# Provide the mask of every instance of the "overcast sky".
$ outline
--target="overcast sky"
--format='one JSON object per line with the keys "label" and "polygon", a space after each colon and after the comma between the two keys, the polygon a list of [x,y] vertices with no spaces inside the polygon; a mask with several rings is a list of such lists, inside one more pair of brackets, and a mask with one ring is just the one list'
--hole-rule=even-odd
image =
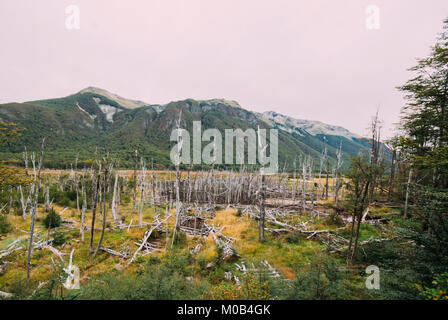
{"label": "overcast sky", "polygon": [[[97,86],[126,97],[153,103],[161,103],[188,98],[200,99],[223,98],[237,101],[247,109],[261,112],[271,110],[301,119],[318,120],[331,124],[343,126],[356,133],[364,135],[371,117],[379,106],[385,134],[390,135],[403,104],[402,95],[394,88],[404,83],[411,75],[406,69],[415,64],[415,59],[427,55],[442,27],[442,20],[448,16],[448,0],[442,0],[307,0],[74,0],[0,0],[0,103],[66,96],[89,86]],[[71,30],[66,27],[66,7],[73,4],[80,8],[80,30]],[[379,8],[380,30],[366,29],[367,5],[375,5]]]}

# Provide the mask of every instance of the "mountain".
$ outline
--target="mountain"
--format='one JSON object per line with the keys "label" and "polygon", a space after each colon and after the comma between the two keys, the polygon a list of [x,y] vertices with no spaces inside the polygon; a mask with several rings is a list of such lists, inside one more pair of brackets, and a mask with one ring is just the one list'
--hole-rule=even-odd
{"label": "mountain", "polygon": [[362,137],[342,127],[326,124],[319,121],[301,120],[286,116],[272,111],[256,114],[273,127],[286,131],[292,135],[298,136],[296,138],[304,137],[308,134],[316,138],[326,144],[330,146],[333,152],[340,147],[341,147],[344,154],[353,156],[358,154],[360,150],[370,149],[369,140]]}
{"label": "mountain", "polygon": [[123,98],[106,90],[94,87],[89,87],[84,89],[79,92],[81,94],[85,93],[89,93],[102,96],[108,98],[108,99],[113,101],[125,108],[130,109],[134,109],[142,107],[148,105],[147,103],[140,101],[132,100]]}
{"label": "mountain", "polygon": [[191,130],[193,121],[201,121],[203,130],[210,128],[217,128],[224,134],[224,129],[237,128],[243,129],[279,128],[279,161],[281,168],[285,166],[291,169],[298,156],[310,155],[314,160],[315,167],[319,166],[319,158],[326,147],[333,163],[336,151],[341,142],[346,165],[349,156],[357,155],[362,149],[368,149],[368,144],[356,135],[343,128],[328,125],[315,121],[298,120],[272,112],[261,114],[251,112],[241,107],[237,102],[222,99],[200,100],[187,99],[162,105],[154,105],[139,101],[127,99],[99,88],[90,87],[67,97],[18,103],[0,104],[0,119],[7,122],[15,122],[20,127],[25,129],[20,137],[0,147],[0,157],[12,163],[20,163],[24,149],[38,152],[42,137],[46,136],[46,167],[67,167],[78,157],[80,165],[89,163],[95,156],[95,152],[100,155],[107,151],[120,160],[120,166],[131,166],[133,162],[132,151],[138,149],[140,154],[148,161],[154,160],[155,168],[165,168],[172,167],[169,154],[173,144],[169,138],[182,109],[182,127]]}
{"label": "mountain", "polygon": [[340,136],[352,140],[352,139],[357,140],[361,137],[340,126],[335,126],[323,123],[319,121],[302,120],[296,119],[277,113],[273,111],[268,111],[263,113],[257,113],[258,116],[269,122],[274,123],[280,128],[285,131],[292,132],[296,130],[300,132],[303,130],[314,136],[323,135],[327,135]]}

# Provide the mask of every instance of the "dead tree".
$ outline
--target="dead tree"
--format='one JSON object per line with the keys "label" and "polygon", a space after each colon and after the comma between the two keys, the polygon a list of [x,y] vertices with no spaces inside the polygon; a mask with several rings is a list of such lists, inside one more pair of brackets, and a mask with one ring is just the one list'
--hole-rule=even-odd
{"label": "dead tree", "polygon": [[77,176],[77,171],[78,155],[75,160],[75,170],[74,179],[76,195],[76,199],[77,211],[78,215],[80,213],[79,198],[79,188]]}
{"label": "dead tree", "polygon": [[325,199],[328,200],[329,192],[329,158],[327,148],[326,146],[324,150],[324,154],[326,165],[326,174],[325,191]]}
{"label": "dead tree", "polygon": [[340,146],[338,150],[336,155],[337,157],[337,163],[335,169],[335,178],[336,182],[335,195],[334,204],[336,208],[338,206],[338,202],[340,186],[340,182],[339,173],[342,163],[342,142],[341,140]]}
{"label": "dead tree", "polygon": [[135,150],[134,159],[134,167],[133,184],[133,211],[135,211],[136,207],[136,199],[137,181],[137,172],[138,154],[138,150]]}
{"label": "dead tree", "polygon": [[23,189],[22,185],[19,185],[18,187],[20,194],[20,199],[22,210],[22,216],[25,221],[26,216],[27,206],[28,202],[25,200],[24,196]]}
{"label": "dead tree", "polygon": [[81,184],[81,192],[83,199],[82,209],[81,214],[81,221],[80,226],[81,240],[84,241],[84,225],[85,215],[87,208],[87,197],[85,187],[85,179],[84,172],[83,172]]}
{"label": "dead tree", "polygon": [[109,173],[111,172],[112,168],[112,164],[110,163],[108,158],[105,158],[104,168],[103,187],[103,206],[101,212],[102,210],[102,226],[100,238],[96,249],[93,256],[95,257],[98,251],[101,247],[105,231],[106,226],[107,214],[107,206],[106,208],[109,180]]}
{"label": "dead tree", "polygon": [[138,248],[134,253],[128,262],[128,265],[132,263],[134,261],[138,254],[146,244],[151,235],[153,231],[160,227],[163,223],[167,222],[170,217],[170,215],[167,215],[165,219],[162,221],[160,221],[152,226],[148,231],[146,231],[144,236]]}
{"label": "dead tree", "polygon": [[412,180],[413,172],[413,168],[411,167],[409,171],[408,180],[406,187],[405,203],[404,208],[404,218],[408,218],[408,210],[409,200],[410,188]]}
{"label": "dead tree", "polygon": [[180,172],[179,168],[181,153],[182,155],[183,139],[181,129],[181,125],[182,109],[179,114],[179,118],[177,122],[177,144],[176,161],[175,165],[176,169],[176,178],[175,182],[176,198],[176,215],[175,226],[173,232],[173,236],[172,240],[171,247],[173,247],[176,233],[179,229],[181,209],[180,194],[179,190]]}
{"label": "dead tree", "polygon": [[139,212],[139,226],[142,227],[143,225],[143,214],[144,202],[144,198],[146,190],[145,186],[146,174],[146,170],[143,158],[141,158],[141,174],[140,189],[140,193]]}
{"label": "dead tree", "polygon": [[111,206],[112,216],[114,221],[118,220],[117,219],[116,210],[116,205],[118,186],[118,173],[116,173],[115,176],[115,180],[113,190],[113,194]]}
{"label": "dead tree", "polygon": [[92,193],[92,216],[90,234],[89,249],[89,253],[92,253],[93,249],[93,239],[94,235],[96,211],[98,200],[98,195],[100,191],[101,179],[101,163],[99,163],[98,166],[98,171],[97,173],[93,172],[92,177],[93,192]]}
{"label": "dead tree", "polygon": [[368,198],[368,203],[372,202],[375,189],[377,185],[377,179],[379,167],[380,161],[381,163],[380,146],[381,146],[380,142],[381,122],[378,117],[378,110],[376,114],[373,118],[371,123],[372,145],[370,152],[370,169],[372,177],[370,187]]}
{"label": "dead tree", "polygon": [[306,190],[307,192],[306,185],[307,166],[305,157],[302,161],[302,212],[305,212],[306,210]]}
{"label": "dead tree", "polygon": [[390,201],[392,195],[395,177],[395,176],[396,156],[397,152],[393,147],[392,152],[392,157],[391,164],[389,181],[388,196],[388,201]]}
{"label": "dead tree", "polygon": [[[151,169],[152,167],[151,176],[151,193],[153,209],[153,214],[156,215],[157,211],[156,205],[155,194],[155,185],[154,168],[153,161],[152,159]],[[188,179],[189,181],[191,180],[189,179]]]}
{"label": "dead tree", "polygon": [[261,167],[260,172],[261,176],[260,191],[260,207],[259,230],[259,242],[263,242],[265,238],[264,234],[265,224],[265,167],[266,151],[267,145],[263,145],[262,141],[261,136],[260,128],[258,126],[258,141],[260,152],[260,161]]}
{"label": "dead tree", "polygon": [[[34,189],[34,201],[33,205],[31,209],[30,220],[30,226],[28,246],[27,263],[26,262],[27,280],[30,280],[31,257],[33,249],[33,242],[34,230],[35,218],[38,212],[38,201],[39,189],[41,181],[41,171],[43,163],[44,155],[45,138],[43,138],[41,146],[41,155],[40,160],[38,164],[36,185]],[[36,170],[35,165],[33,170]],[[36,176],[36,171],[34,171],[34,172]],[[34,164],[34,160],[33,163]]]}

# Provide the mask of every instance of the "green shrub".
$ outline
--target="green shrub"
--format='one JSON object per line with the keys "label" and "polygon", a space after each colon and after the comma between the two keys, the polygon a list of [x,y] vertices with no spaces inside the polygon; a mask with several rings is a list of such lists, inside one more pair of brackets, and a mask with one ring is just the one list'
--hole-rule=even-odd
{"label": "green shrub", "polygon": [[148,265],[160,264],[161,263],[161,259],[160,258],[151,256],[148,260]]}
{"label": "green shrub", "polygon": [[189,265],[192,265],[190,256],[176,252],[162,259],[149,259],[146,269],[139,275],[128,274],[116,272],[110,272],[97,276],[86,283],[81,289],[79,298],[84,299],[97,299],[102,300],[106,299],[117,300],[157,300],[198,299],[209,287],[207,283],[203,281],[190,281],[185,277],[193,275],[189,271]]}
{"label": "green shrub", "polygon": [[434,280],[431,282],[431,286],[429,287],[425,287],[423,288],[419,287],[417,288],[421,291],[421,295],[425,297],[426,299],[431,300],[448,300],[448,273],[443,273],[443,274],[436,276]]}
{"label": "green shrub", "polygon": [[285,241],[288,243],[293,244],[299,244],[301,242],[301,238],[300,234],[296,233],[290,233],[285,237]]}
{"label": "green shrub", "polygon": [[51,208],[49,212],[45,218],[43,220],[43,224],[44,224],[46,228],[55,228],[60,226],[62,221],[61,216],[55,212],[53,208]]}
{"label": "green shrub", "polygon": [[181,231],[177,232],[176,233],[174,239],[174,244],[178,245],[181,244],[185,244],[187,240],[186,237],[186,233]]}
{"label": "green shrub", "polygon": [[136,263],[134,264],[141,264],[145,262],[147,260],[142,256],[140,256],[136,258],[134,262]]}
{"label": "green shrub", "polygon": [[237,213],[236,211],[236,216],[239,217],[241,217],[243,212],[241,208],[238,208]]}
{"label": "green shrub", "polygon": [[65,233],[60,232],[56,232],[51,236],[53,236],[53,240],[52,244],[55,246],[59,246],[65,243],[66,242],[66,238],[64,234]]}
{"label": "green shrub", "polygon": [[341,226],[345,225],[345,224],[341,216],[336,212],[332,212],[324,221],[324,224],[328,225]]}
{"label": "green shrub", "polygon": [[284,298],[296,300],[322,300],[345,299],[351,299],[355,297],[355,293],[351,291],[351,287],[346,275],[343,271],[340,271],[335,260],[324,256],[319,256],[312,259],[311,263],[305,266],[298,268],[296,272],[296,279],[291,283],[291,287],[287,292],[283,291]]}
{"label": "green shrub", "polygon": [[4,215],[0,214],[0,237],[5,234],[9,232],[11,229],[11,227],[9,223]]}

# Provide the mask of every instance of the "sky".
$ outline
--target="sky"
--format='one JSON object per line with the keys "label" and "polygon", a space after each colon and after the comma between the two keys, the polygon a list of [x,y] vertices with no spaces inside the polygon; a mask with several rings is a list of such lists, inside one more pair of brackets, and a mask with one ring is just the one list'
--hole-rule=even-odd
{"label": "sky", "polygon": [[[379,116],[383,121],[383,137],[391,137],[405,101],[397,88],[413,75],[407,69],[416,64],[416,58],[426,57],[442,28],[442,21],[448,17],[448,0],[440,0],[225,0],[0,0],[0,103],[26,101],[67,96],[89,86],[99,87],[128,98],[161,104],[189,98],[198,99],[223,98],[238,101],[242,107],[256,112],[274,111],[299,119],[316,120],[344,127],[357,134],[366,135],[371,118],[379,107]],[[79,29],[76,28],[75,12],[70,5],[79,9]],[[372,5],[380,11],[365,11]]]}

